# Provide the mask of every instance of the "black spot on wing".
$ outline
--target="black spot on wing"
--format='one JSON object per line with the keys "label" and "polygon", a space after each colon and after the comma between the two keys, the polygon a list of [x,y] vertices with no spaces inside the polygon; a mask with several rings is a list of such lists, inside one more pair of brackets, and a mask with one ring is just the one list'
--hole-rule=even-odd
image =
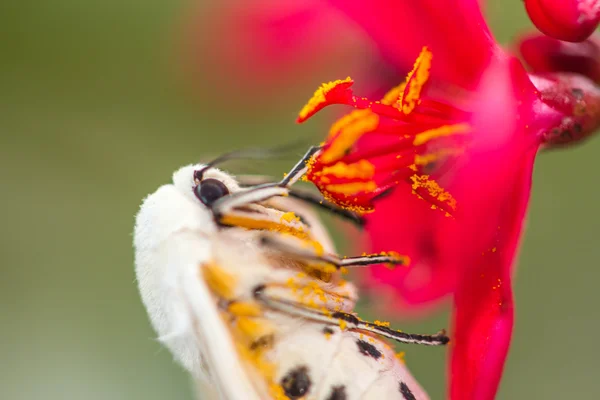
{"label": "black spot on wing", "polygon": [[404,382],[400,382],[400,388],[399,386],[400,392],[405,400],[416,400],[416,398],[408,386]]}
{"label": "black spot on wing", "polygon": [[263,348],[268,348],[273,346],[274,340],[274,336],[272,335],[265,335],[252,342],[250,345],[250,349],[254,351],[255,350]]}
{"label": "black spot on wing", "polygon": [[366,341],[360,339],[356,341],[356,342],[360,352],[364,355],[373,357],[375,359],[379,359],[382,355],[382,354],[373,344],[369,343]]}
{"label": "black spot on wing", "polygon": [[326,400],[345,400],[347,399],[346,390],[345,386],[341,385],[337,386],[333,386],[331,392],[332,393],[328,396]]}
{"label": "black spot on wing", "polygon": [[322,331],[324,334],[329,335],[334,334],[335,331],[332,328],[328,327],[324,327]]}
{"label": "black spot on wing", "polygon": [[308,368],[305,366],[301,366],[291,370],[282,378],[281,382],[281,386],[283,387],[285,395],[292,399],[297,399],[302,397],[307,394],[310,389],[311,381],[308,372]]}

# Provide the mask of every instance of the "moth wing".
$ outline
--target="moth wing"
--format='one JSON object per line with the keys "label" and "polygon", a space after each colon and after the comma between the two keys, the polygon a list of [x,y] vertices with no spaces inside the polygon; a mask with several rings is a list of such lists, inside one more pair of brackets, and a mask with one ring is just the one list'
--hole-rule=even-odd
{"label": "moth wing", "polygon": [[428,400],[429,397],[412,375],[402,360],[397,358],[392,348],[378,340],[375,344],[377,348],[389,362],[389,367],[380,372],[378,379],[373,382],[361,396],[361,400],[377,400],[381,399],[400,400]]}
{"label": "moth wing", "polygon": [[[277,339],[273,348],[268,355],[276,366],[275,381],[280,384],[288,377],[293,375],[295,371],[303,370],[310,383],[306,392],[306,400],[315,399],[323,378],[328,372],[328,368],[335,356],[341,337],[340,333],[327,333],[334,330],[324,331],[324,325],[308,322],[297,318],[294,324],[285,323],[292,329],[285,330]],[[292,383],[288,378],[288,386]]]}
{"label": "moth wing", "polygon": [[[325,376],[317,400],[335,398],[334,394],[341,396],[339,392],[343,392],[345,400],[372,400],[387,399],[405,400],[399,389],[399,384],[401,377],[412,385],[414,379],[404,377],[410,375],[402,363],[395,358],[393,350],[379,339],[375,339],[366,334],[352,331],[342,331],[342,338],[335,357],[332,361]],[[421,391],[422,395],[416,398],[420,400],[428,400],[427,395]]]}
{"label": "moth wing", "polygon": [[183,232],[171,240],[169,244],[181,263],[178,267],[180,271],[179,282],[180,292],[188,311],[189,325],[209,370],[211,380],[216,386],[221,398],[227,400],[260,400],[255,388],[247,375],[229,331],[220,315],[214,298],[200,274],[201,264],[197,262],[197,239],[192,232]]}

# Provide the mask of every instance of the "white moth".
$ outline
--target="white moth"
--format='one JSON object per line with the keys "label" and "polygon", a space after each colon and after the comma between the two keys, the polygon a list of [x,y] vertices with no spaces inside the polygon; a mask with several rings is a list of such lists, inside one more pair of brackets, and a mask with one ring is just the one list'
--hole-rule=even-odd
{"label": "white moth", "polygon": [[[134,238],[136,272],[141,296],[160,340],[200,384],[201,398],[236,400],[293,399],[343,400],[426,399],[426,394],[383,338],[409,343],[440,345],[449,342],[443,332],[433,335],[408,334],[391,329],[385,324],[365,322],[352,313],[358,296],[354,286],[342,278],[341,269],[384,262],[398,265],[404,260],[393,253],[342,258],[336,255],[326,231],[306,204],[286,196],[294,194],[289,187],[306,172],[306,162],[319,150],[313,147],[281,182],[244,188],[231,176],[209,165],[190,165],[175,171],[172,184],[162,186],[144,200],[136,219]],[[329,206],[331,210],[350,218],[352,213]]]}

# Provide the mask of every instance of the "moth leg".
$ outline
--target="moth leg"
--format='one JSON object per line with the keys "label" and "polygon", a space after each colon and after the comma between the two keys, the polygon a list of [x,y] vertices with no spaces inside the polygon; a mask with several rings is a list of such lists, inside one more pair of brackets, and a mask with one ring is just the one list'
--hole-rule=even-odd
{"label": "moth leg", "polygon": [[312,247],[307,246],[301,242],[292,238],[284,238],[278,235],[263,234],[260,238],[262,245],[297,259],[314,261],[327,263],[333,265],[338,269],[345,267],[366,267],[375,264],[389,264],[390,266],[407,265],[408,261],[407,257],[401,256],[395,253],[388,253],[366,254],[361,256],[349,257],[343,257],[333,254],[323,254]]}
{"label": "moth leg", "polygon": [[[360,227],[364,226],[365,222],[364,218],[358,213],[339,206],[326,200],[322,195],[304,190],[298,190],[291,188],[289,190],[289,196],[303,202],[319,208],[327,212],[351,222]],[[260,175],[244,175],[238,176],[238,180],[242,187],[248,188],[272,182],[273,179],[269,177]]]}
{"label": "moth leg", "polygon": [[225,196],[213,203],[211,208],[213,213],[218,219],[223,215],[237,208],[265,201],[273,197],[289,195],[289,187],[304,175],[308,169],[307,162],[322,148],[318,147],[311,147],[307,152],[280,182],[262,184],[240,192]]}
{"label": "moth leg", "polygon": [[262,303],[267,307],[276,311],[297,317],[308,319],[331,325],[337,325],[344,329],[366,331],[403,343],[420,344],[434,346],[447,344],[450,340],[443,330],[433,335],[413,334],[391,329],[385,323],[376,323],[365,321],[354,315],[346,312],[324,310],[288,300],[269,295],[269,287],[265,285],[261,285],[254,289],[254,296],[256,300]]}
{"label": "moth leg", "polygon": [[363,217],[357,213],[339,206],[324,199],[324,197],[315,193],[304,191],[299,191],[291,189],[289,193],[289,196],[305,202],[320,208],[332,214],[347,220],[361,227],[365,225],[365,221]]}

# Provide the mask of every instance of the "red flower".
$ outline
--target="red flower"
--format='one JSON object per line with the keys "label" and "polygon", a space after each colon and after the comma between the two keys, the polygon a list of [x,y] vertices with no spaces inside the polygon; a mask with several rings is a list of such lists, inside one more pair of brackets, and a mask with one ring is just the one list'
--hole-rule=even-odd
{"label": "red flower", "polygon": [[353,95],[350,79],[333,82],[318,91],[312,103],[301,116],[303,120],[329,103],[347,104],[359,109],[334,124],[320,158],[312,166],[310,177],[331,200],[366,212],[376,203],[376,211],[367,215],[372,250],[395,250],[410,255],[413,261],[410,270],[373,269],[365,279],[391,311],[410,311],[432,305],[448,294],[454,296],[451,390],[452,399],[492,398],[497,388],[512,333],[513,313],[511,274],[528,202],[532,168],[538,148],[573,143],[588,136],[598,126],[600,93],[594,83],[600,75],[598,48],[593,39],[580,44],[567,44],[545,37],[529,37],[521,43],[521,52],[533,71],[528,76],[519,62],[495,43],[475,0],[377,0],[366,2],[357,0],[297,1],[282,2],[263,0],[249,11],[261,19],[249,18],[246,8],[234,8],[239,23],[225,24],[234,66],[250,71],[252,83],[265,76],[272,80],[275,73],[289,74],[289,67],[309,65],[340,45],[336,38],[347,35],[347,27],[334,18],[330,4],[339,8],[366,30],[387,61],[402,71],[426,45],[405,85],[398,86],[378,103]]}
{"label": "red flower", "polygon": [[[414,262],[410,269],[402,271],[379,267],[371,270],[368,279],[379,297],[388,288],[387,293],[401,296],[398,301],[388,303],[390,308],[398,308],[400,301],[414,309],[418,305],[429,305],[446,295],[453,294],[454,302],[451,366],[451,399],[492,399],[498,386],[511,337],[514,311],[511,283],[512,270],[529,198],[533,165],[537,151],[542,145],[555,146],[584,138],[599,125],[600,90],[585,76],[567,73],[528,74],[518,60],[500,48],[493,39],[481,14],[477,0],[451,1],[423,0],[419,2],[383,0],[368,3],[355,0],[332,1],[366,30],[390,60],[403,64],[409,53],[417,54],[419,46],[424,46],[405,82],[376,102],[353,94],[349,78],[322,85],[299,115],[300,123],[329,104],[345,104],[357,109],[334,124],[319,156],[311,163],[308,178],[333,202],[364,212],[375,210],[367,215],[367,228],[373,251],[393,250],[408,254]],[[566,65],[561,71],[572,72]]]}
{"label": "red flower", "polygon": [[573,42],[577,42],[582,41],[589,37],[597,27],[600,20],[600,0],[524,0],[525,7],[532,21],[541,32],[556,39]]}

